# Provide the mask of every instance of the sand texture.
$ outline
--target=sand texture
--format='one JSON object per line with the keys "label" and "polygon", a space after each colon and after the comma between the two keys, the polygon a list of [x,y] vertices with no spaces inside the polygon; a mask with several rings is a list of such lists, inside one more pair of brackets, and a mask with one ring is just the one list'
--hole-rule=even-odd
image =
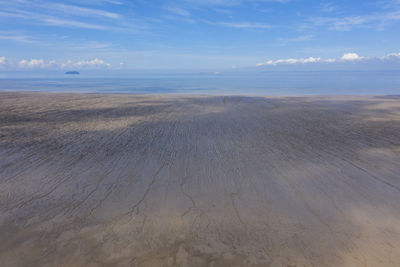
{"label": "sand texture", "polygon": [[400,97],[274,97],[162,95],[158,96],[81,94],[22,93],[2,92],[0,96],[0,266],[306,266],[400,266]]}

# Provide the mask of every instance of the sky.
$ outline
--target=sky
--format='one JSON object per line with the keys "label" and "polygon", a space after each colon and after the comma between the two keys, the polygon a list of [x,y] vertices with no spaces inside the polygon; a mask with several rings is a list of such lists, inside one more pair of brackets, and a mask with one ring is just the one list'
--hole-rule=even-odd
{"label": "sky", "polygon": [[359,69],[371,67],[386,69],[400,69],[400,0],[352,0],[340,1],[286,0],[145,0],[70,0],[66,1],[48,0],[0,0],[0,70],[21,70],[108,69],[121,70],[125,69],[150,70],[173,69],[223,69],[260,68],[281,70],[289,68],[334,69],[338,68]]}

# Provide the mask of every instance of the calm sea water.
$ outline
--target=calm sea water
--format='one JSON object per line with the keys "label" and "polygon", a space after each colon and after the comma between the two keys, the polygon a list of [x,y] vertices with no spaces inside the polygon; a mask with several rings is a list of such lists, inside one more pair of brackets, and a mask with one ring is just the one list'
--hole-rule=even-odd
{"label": "calm sea water", "polygon": [[0,78],[0,90],[23,91],[75,92],[104,93],[127,93],[148,94],[171,93],[216,94],[246,94],[269,95],[335,95],[358,94],[400,94],[400,71],[394,71],[288,71],[280,72],[266,72],[253,74],[247,73],[237,73],[221,74],[217,73],[205,74],[178,74],[158,75],[154,74],[134,75],[127,77],[88,78],[83,75],[72,76],[64,76],[49,78]]}

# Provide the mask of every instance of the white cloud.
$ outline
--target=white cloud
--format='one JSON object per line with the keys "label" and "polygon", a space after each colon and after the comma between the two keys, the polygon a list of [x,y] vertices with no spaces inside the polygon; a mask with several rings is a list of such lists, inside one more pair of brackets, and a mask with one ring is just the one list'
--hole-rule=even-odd
{"label": "white cloud", "polygon": [[270,25],[262,23],[252,22],[235,22],[237,23],[231,22],[210,22],[210,24],[213,24],[227,27],[243,29],[268,29],[272,28]]}
{"label": "white cloud", "polygon": [[325,59],[327,60],[323,60],[328,63],[332,63],[337,62],[337,59]]}
{"label": "white cloud", "polygon": [[283,3],[281,4],[287,3],[292,1],[290,0],[258,0],[258,2],[268,2]]}
{"label": "white cloud", "polygon": [[316,58],[312,57],[311,57],[301,60],[301,63],[313,63],[318,62],[322,59],[320,57]]}
{"label": "white cloud", "polygon": [[96,9],[64,4],[52,4],[46,3],[46,4],[42,6],[42,7],[51,9],[59,12],[64,13],[89,17],[90,16],[99,17],[103,17],[112,19],[116,19],[120,18],[120,15],[115,13],[110,12],[99,9]]}
{"label": "white cloud", "polygon": [[120,5],[124,5],[124,1],[110,0],[86,0],[85,3],[88,3],[100,5],[105,4]]}
{"label": "white cloud", "polygon": [[0,31],[0,40],[4,40],[16,42],[25,43],[36,43],[38,42],[34,40],[29,36],[24,35],[16,34],[12,32],[8,32]]}
{"label": "white cloud", "polygon": [[[185,0],[186,3],[189,3],[194,5],[203,6],[207,5],[208,6],[233,6],[248,3],[244,0]],[[280,3],[286,3],[292,1],[290,0],[253,0],[253,2],[261,2]]]}
{"label": "white cloud", "polygon": [[90,60],[82,60],[76,61],[68,60],[64,62],[58,62],[55,60],[51,60],[47,61],[42,59],[23,59],[19,61],[15,62],[11,61],[11,62],[6,61],[5,57],[0,57],[0,64],[2,64],[10,67],[27,68],[33,69],[36,68],[58,69],[71,68],[78,68],[76,69],[88,68],[111,67],[111,65],[103,60],[97,58]]}
{"label": "white cloud", "polygon": [[381,30],[385,28],[383,27],[389,24],[400,20],[400,10],[394,10],[393,9],[389,12],[370,14],[359,15],[355,16],[339,17],[311,17],[308,19],[309,23],[308,27],[313,26],[327,26],[329,30],[336,31],[350,31],[356,28],[371,28],[377,30]]}
{"label": "white cloud", "polygon": [[269,65],[273,65],[273,66],[281,64],[296,64],[301,63],[299,64],[315,63],[321,61],[321,58],[318,58],[311,57],[307,58],[299,58],[301,59],[292,58],[286,59],[270,60],[264,63],[258,63],[257,66]]}
{"label": "white cloud", "polygon": [[191,16],[190,12],[182,8],[178,7],[164,7],[164,9],[172,13],[180,16],[187,17]]}
{"label": "white cloud", "polygon": [[295,42],[310,41],[314,39],[314,36],[312,35],[302,35],[297,37],[291,38],[278,38],[279,41],[286,42]]}
{"label": "white cloud", "polygon": [[388,60],[400,61],[400,53],[391,53],[384,56],[376,57],[365,57],[361,56],[356,53],[345,53],[342,57],[335,59],[333,58],[323,59],[319,57],[299,58],[280,59],[274,60],[269,60],[265,62],[261,63],[257,63],[256,66],[264,66],[266,65],[273,66],[285,64],[297,64],[318,63],[328,63],[351,62],[359,61],[366,62],[375,62],[375,64],[378,59],[383,61]]}
{"label": "white cloud", "polygon": [[63,68],[69,68],[73,67],[80,68],[91,67],[89,68],[98,67],[110,67],[111,65],[103,60],[96,58],[92,60],[82,60],[75,62],[69,60],[66,62],[61,64],[60,67]]}
{"label": "white cloud", "polygon": [[355,53],[347,53],[345,54],[341,57],[342,62],[343,61],[355,61],[363,59],[364,58]]}
{"label": "white cloud", "polygon": [[110,43],[104,43],[95,41],[91,41],[85,42],[81,41],[79,42],[63,42],[63,45],[72,50],[87,51],[100,51],[100,52],[109,50],[112,46],[112,44]]}
{"label": "white cloud", "polygon": [[1,56],[0,59],[0,65],[3,64],[7,63],[6,62],[6,58],[3,56]]}
{"label": "white cloud", "polygon": [[202,6],[206,5],[206,6],[210,5],[217,6],[232,6],[240,4],[241,1],[239,0],[186,0],[184,1],[190,4]]}
{"label": "white cloud", "polygon": [[324,3],[320,4],[320,8],[323,12],[330,13],[336,11],[338,8],[338,6],[334,5],[334,4],[330,2],[328,3]]}
{"label": "white cloud", "polygon": [[42,68],[47,66],[47,63],[42,59],[34,59],[28,60],[24,59],[20,61],[19,60],[18,66],[22,68]]}
{"label": "white cloud", "polygon": [[0,17],[11,18],[25,19],[30,20],[35,20],[47,25],[54,26],[70,27],[77,28],[91,29],[100,30],[105,30],[110,28],[102,25],[94,24],[73,20],[65,19],[61,19],[49,16],[38,14],[32,12],[17,10],[13,12],[4,12],[0,11]]}
{"label": "white cloud", "polygon": [[[10,19],[15,18],[26,22],[42,25],[97,30],[112,31],[137,32],[139,28],[143,29],[145,26],[141,26],[132,21],[131,19],[123,16],[122,14],[111,12],[105,9],[98,9],[75,5],[71,5],[58,3],[54,3],[54,1],[45,1],[41,0],[33,1],[35,3],[29,3],[25,0],[5,1],[0,0],[0,7],[3,1],[6,3],[4,8],[0,10],[0,18]],[[85,17],[96,18],[96,20],[86,20]]]}
{"label": "white cloud", "polygon": [[42,68],[59,67],[59,64],[54,60],[46,61],[42,59],[34,59],[26,60],[28,59],[23,59],[18,62],[18,67],[23,68]]}
{"label": "white cloud", "polygon": [[267,64],[274,65],[283,63],[284,64],[294,64],[299,62],[299,60],[297,59],[290,58],[288,59],[281,59],[274,61],[268,61]]}
{"label": "white cloud", "polygon": [[314,24],[319,25],[327,25],[329,30],[338,31],[351,31],[354,27],[364,25],[371,22],[372,21],[376,19],[372,16],[355,16],[351,17],[345,17],[331,18],[327,17],[313,18],[312,20]]}
{"label": "white cloud", "polygon": [[85,61],[79,61],[74,64],[79,67],[80,66],[91,66],[89,67],[98,66],[104,66],[109,67],[110,65],[110,64],[101,59],[95,58],[96,59]]}
{"label": "white cloud", "polygon": [[68,20],[52,18],[45,18],[41,20],[49,25],[58,26],[70,27],[81,28],[89,29],[102,30],[106,29],[104,26],[96,24],[92,24],[78,21]]}
{"label": "white cloud", "polygon": [[381,60],[394,59],[400,59],[400,53],[391,53],[385,56],[380,57]]}

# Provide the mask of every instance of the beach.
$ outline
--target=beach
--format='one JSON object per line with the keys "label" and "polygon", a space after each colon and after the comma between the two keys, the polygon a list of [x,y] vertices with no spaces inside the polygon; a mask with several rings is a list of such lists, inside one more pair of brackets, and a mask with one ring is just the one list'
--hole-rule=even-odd
{"label": "beach", "polygon": [[0,266],[312,266],[399,266],[400,259],[400,98],[396,96],[302,96],[293,97],[190,95],[161,94],[157,95],[11,92],[0,92]]}

